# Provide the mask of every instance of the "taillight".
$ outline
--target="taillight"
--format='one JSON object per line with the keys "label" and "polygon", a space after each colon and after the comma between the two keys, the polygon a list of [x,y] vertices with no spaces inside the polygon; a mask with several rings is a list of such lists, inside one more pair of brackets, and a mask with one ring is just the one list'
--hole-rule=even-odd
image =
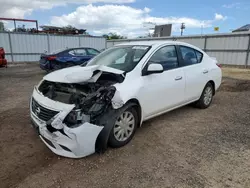
{"label": "taillight", "polygon": [[50,56],[46,58],[48,59],[46,60],[51,60],[49,61],[54,60],[58,57],[54,56]]}
{"label": "taillight", "polygon": [[219,63],[215,64],[220,68],[222,67],[221,64],[217,64]]}

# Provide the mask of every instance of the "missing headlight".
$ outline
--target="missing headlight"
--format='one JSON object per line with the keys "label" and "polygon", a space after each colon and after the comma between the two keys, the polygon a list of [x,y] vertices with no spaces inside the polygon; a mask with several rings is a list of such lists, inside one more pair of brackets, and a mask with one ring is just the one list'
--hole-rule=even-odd
{"label": "missing headlight", "polygon": [[106,110],[110,107],[112,99],[116,90],[115,87],[111,86],[112,87],[102,87],[95,92],[82,99],[76,106],[77,109],[72,110],[67,116],[64,121],[68,126],[73,127],[71,126],[76,126],[85,122],[89,122],[94,123],[97,118],[101,115],[105,113]]}
{"label": "missing headlight", "polygon": [[83,114],[81,109],[76,109],[78,110],[72,110],[66,117],[64,121],[68,126],[72,126],[84,123],[85,122],[89,122],[90,120],[90,116],[88,115]]}

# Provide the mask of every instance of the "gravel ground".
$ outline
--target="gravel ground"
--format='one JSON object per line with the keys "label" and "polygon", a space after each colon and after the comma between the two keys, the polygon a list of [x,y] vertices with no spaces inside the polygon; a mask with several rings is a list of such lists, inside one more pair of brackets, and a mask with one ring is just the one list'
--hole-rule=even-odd
{"label": "gravel ground", "polygon": [[0,187],[18,187],[22,188],[35,187],[118,187],[181,187],[185,188],[222,187],[250,187],[250,126],[250,81],[230,79],[224,79],[222,87],[215,97],[212,106],[204,111],[188,106],[173,111],[144,123],[142,128],[138,129],[134,138],[127,146],[119,149],[109,149],[103,154],[94,154],[86,158],[76,160],[55,156],[40,140],[31,126],[30,122],[28,105],[33,86],[41,79],[44,74],[39,68],[37,64],[27,65],[0,69],[0,167]]}

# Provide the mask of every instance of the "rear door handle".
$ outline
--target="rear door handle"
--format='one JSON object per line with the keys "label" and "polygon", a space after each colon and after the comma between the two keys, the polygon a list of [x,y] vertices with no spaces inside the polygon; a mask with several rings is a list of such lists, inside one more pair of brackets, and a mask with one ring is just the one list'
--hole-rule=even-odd
{"label": "rear door handle", "polygon": [[175,79],[176,81],[181,80],[182,80],[182,76],[177,76]]}
{"label": "rear door handle", "polygon": [[210,71],[207,70],[204,70],[203,73],[206,74]]}

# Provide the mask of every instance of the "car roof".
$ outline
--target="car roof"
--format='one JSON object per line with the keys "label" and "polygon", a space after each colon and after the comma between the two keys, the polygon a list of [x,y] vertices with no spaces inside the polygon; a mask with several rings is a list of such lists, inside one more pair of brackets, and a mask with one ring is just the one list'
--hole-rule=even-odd
{"label": "car roof", "polygon": [[124,45],[146,45],[150,46],[157,45],[172,44],[175,45],[173,44],[178,45],[186,45],[190,46],[188,45],[193,46],[189,44],[184,42],[174,41],[160,41],[154,40],[156,41],[151,40],[153,41],[137,41],[129,42],[118,44],[115,46]]}
{"label": "car roof", "polygon": [[78,47],[74,48],[68,48],[64,50],[67,50],[80,49],[94,49],[96,48],[88,47]]}
{"label": "car roof", "polygon": [[96,49],[91,47],[77,47],[75,48],[67,48],[61,51],[61,52],[73,50],[82,49],[93,49],[99,52],[100,51]]}
{"label": "car roof", "polygon": [[150,40],[152,41],[134,41],[123,43],[121,43],[114,46],[131,45],[139,45],[154,46],[169,45],[167,44],[174,45],[183,45],[189,47],[191,47],[200,51],[201,51],[203,50],[198,47],[194,46],[188,43],[178,41],[174,41],[168,40],[170,41],[166,40],[168,41]]}

